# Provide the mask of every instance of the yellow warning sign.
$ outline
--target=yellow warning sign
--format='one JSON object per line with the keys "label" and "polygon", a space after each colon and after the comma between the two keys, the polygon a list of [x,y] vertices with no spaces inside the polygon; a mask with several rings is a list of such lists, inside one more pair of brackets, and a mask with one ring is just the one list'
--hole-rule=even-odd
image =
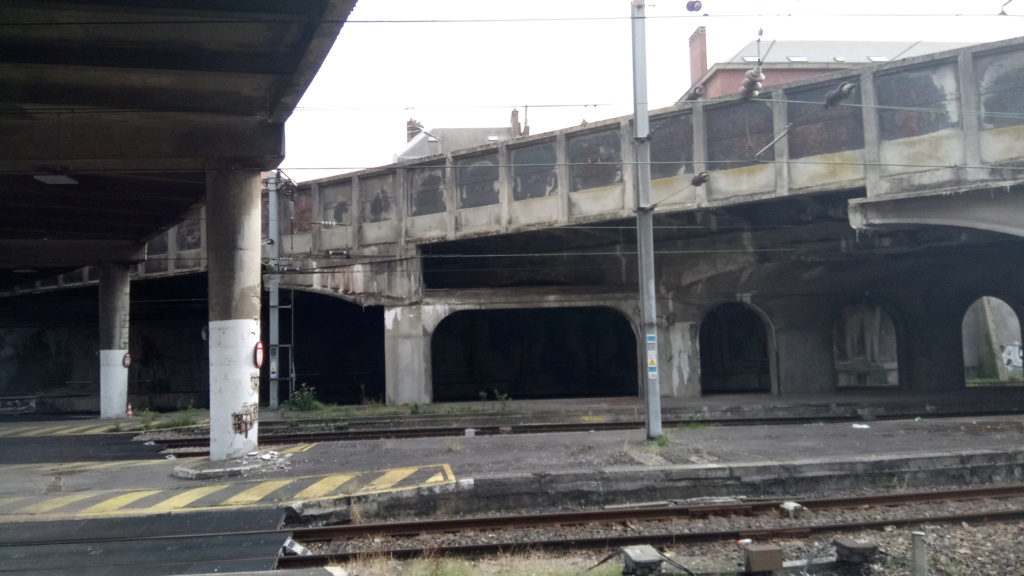
{"label": "yellow warning sign", "polygon": [[656,362],[654,359],[650,359],[648,365],[651,366],[656,366]]}

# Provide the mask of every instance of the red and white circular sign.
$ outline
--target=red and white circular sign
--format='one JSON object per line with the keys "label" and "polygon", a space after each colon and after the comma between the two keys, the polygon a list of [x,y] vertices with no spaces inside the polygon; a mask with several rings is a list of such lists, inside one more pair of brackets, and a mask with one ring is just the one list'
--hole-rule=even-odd
{"label": "red and white circular sign", "polygon": [[123,367],[127,368],[130,366],[131,362],[131,357],[129,353],[125,353],[122,359],[122,363]]}
{"label": "red and white circular sign", "polygon": [[257,368],[261,368],[263,363],[264,357],[264,347],[262,341],[258,341],[255,347],[254,358],[254,363]]}

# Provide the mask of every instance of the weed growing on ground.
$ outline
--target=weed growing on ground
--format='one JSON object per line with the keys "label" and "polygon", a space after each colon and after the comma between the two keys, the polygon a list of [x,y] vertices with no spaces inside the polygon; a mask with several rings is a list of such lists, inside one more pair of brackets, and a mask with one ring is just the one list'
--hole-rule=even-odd
{"label": "weed growing on ground", "polygon": [[323,410],[325,405],[316,398],[315,388],[303,383],[300,388],[294,391],[291,396],[285,403],[288,409],[292,410],[305,412],[310,411]]}
{"label": "weed growing on ground", "polygon": [[669,438],[667,434],[663,434],[651,441],[650,445],[658,448],[662,448],[666,447],[669,443]]}
{"label": "weed growing on ground", "polygon": [[460,452],[466,450],[458,439],[449,437],[450,438],[445,438],[443,447],[445,452],[449,453]]}
{"label": "weed growing on ground", "polygon": [[361,506],[359,501],[354,500],[349,503],[350,521],[351,525],[358,525],[362,524],[363,519],[361,510]]}
{"label": "weed growing on ground", "polygon": [[114,433],[123,431],[122,430],[122,426],[118,423],[112,426],[105,431],[109,432]]}
{"label": "weed growing on ground", "polygon": [[507,393],[499,393],[495,388],[494,393],[495,398],[500,402],[502,412],[503,411],[507,411],[509,402],[511,398]]}
{"label": "weed growing on ground", "polygon": [[688,421],[677,424],[677,429],[701,429],[708,428],[710,425],[702,421],[703,417],[700,413],[692,414],[688,420]]}
{"label": "weed growing on ground", "polygon": [[174,413],[170,415],[168,420],[157,425],[158,428],[178,428],[195,426],[198,422],[199,410],[190,407]]}

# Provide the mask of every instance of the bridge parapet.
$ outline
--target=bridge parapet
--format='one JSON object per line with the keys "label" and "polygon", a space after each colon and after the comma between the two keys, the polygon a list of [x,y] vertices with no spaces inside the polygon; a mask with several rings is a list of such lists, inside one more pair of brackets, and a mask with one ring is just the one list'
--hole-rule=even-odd
{"label": "bridge parapet", "polygon": [[[992,205],[988,215],[973,211],[968,219],[996,219],[989,229],[1006,231],[1005,206],[1018,206],[1024,171],[1024,37],[830,74],[777,87],[757,98],[687,102],[651,113],[652,199],[659,212],[689,211],[834,190],[863,190],[863,197],[851,202],[851,218],[857,227],[904,223],[964,225],[963,206],[954,207],[955,219],[928,203],[928,217],[915,221],[911,198],[1002,188],[1012,198]],[[630,116],[300,184],[292,197],[283,198],[281,255],[303,269],[354,258],[372,269],[375,261],[416,258],[418,245],[555,227],[634,218],[635,165]],[[823,106],[827,94],[845,81],[855,85],[855,91],[834,106]],[[168,235],[174,241],[202,236],[187,221]],[[288,281],[314,289],[328,280],[302,274]],[[169,273],[166,266],[154,261],[139,266],[145,275]],[[692,174],[704,171],[711,175],[710,183],[697,187],[691,185]],[[358,294],[372,286],[365,278],[344,289]],[[187,245],[171,246],[177,260],[187,256]],[[173,270],[193,270],[196,262],[181,262]],[[158,261],[161,247],[151,243],[149,252]],[[407,287],[420,285],[410,277]]]}
{"label": "bridge parapet", "polygon": [[[1024,149],[1024,38],[883,64],[858,71],[845,70],[807,81],[784,85],[757,99],[689,102],[652,113],[652,196],[660,211],[694,210],[776,197],[843,189],[863,189],[868,198],[985,187],[993,183],[1024,180],[1021,171]],[[632,217],[635,206],[633,188],[635,165],[631,144],[630,116],[302,184],[296,193],[313,206],[309,225],[281,248],[302,247],[290,255],[344,253],[353,256],[368,253],[412,256],[411,245]],[[856,90],[836,106],[823,106],[826,93],[844,81],[856,84]],[[691,186],[692,173],[709,171],[712,180],[704,187]]]}

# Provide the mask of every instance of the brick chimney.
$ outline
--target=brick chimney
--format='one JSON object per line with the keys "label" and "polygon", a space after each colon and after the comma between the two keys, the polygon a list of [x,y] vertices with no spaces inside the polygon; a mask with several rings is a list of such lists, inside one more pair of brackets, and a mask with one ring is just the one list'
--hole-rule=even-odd
{"label": "brick chimney", "polygon": [[691,36],[689,40],[690,62],[690,82],[691,86],[695,85],[705,74],[708,70],[706,28],[700,25]]}
{"label": "brick chimney", "polygon": [[414,119],[409,119],[407,122],[407,142],[411,141],[414,138],[421,133],[423,129],[423,125]]}

